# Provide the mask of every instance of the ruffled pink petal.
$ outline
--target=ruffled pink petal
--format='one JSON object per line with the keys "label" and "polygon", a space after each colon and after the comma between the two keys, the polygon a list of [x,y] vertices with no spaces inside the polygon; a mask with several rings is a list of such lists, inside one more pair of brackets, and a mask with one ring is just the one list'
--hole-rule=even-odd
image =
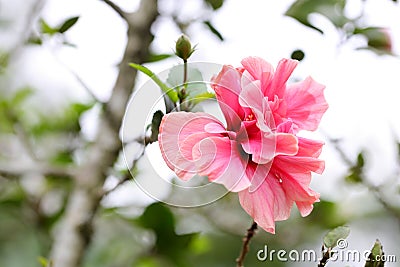
{"label": "ruffled pink petal", "polygon": [[[261,89],[267,87],[271,80],[274,74],[274,70],[271,64],[269,63],[263,59],[258,57],[247,57],[241,61],[241,63],[247,72],[244,72],[242,76],[242,85],[250,82],[255,80],[259,80],[261,83]],[[247,81],[243,81],[243,79],[247,79]]]}
{"label": "ruffled pink petal", "polygon": [[236,141],[231,140],[225,137],[210,137],[202,140],[193,147],[193,159],[196,163],[197,174],[201,175],[208,176],[209,180],[218,183],[222,184],[230,191],[237,192],[249,187],[250,186],[250,182],[245,173],[246,167],[248,160],[248,156],[240,151],[240,148]]}
{"label": "ruffled pink petal", "polygon": [[273,190],[268,183],[263,183],[255,192],[250,192],[247,190],[240,191],[238,194],[240,203],[243,208],[254,220],[258,225],[266,231],[271,233],[275,233],[274,207],[273,205],[274,199],[273,194]]}
{"label": "ruffled pink petal", "polygon": [[324,97],[323,92],[325,86],[322,85],[313,80],[310,76],[303,81],[298,83],[292,84],[288,87],[285,94],[284,99],[287,104],[287,117],[291,119],[300,129],[314,131],[312,130],[316,130],[320,122],[322,116],[328,108],[328,105]]}
{"label": "ruffled pink petal", "polygon": [[277,68],[270,86],[268,86],[267,91],[263,92],[266,97],[267,95],[268,99],[274,99],[275,95],[279,97],[278,98],[282,99],[285,93],[286,85],[286,83],[288,80],[293,71],[296,67],[298,63],[298,61],[290,59],[282,59],[278,64]]}
{"label": "ruffled pink petal", "polygon": [[192,157],[192,150],[194,145],[204,139],[210,136],[222,136],[222,134],[216,133],[211,133],[206,131],[206,126],[212,124],[214,128],[218,125],[223,125],[216,118],[206,113],[174,112],[164,116],[160,125],[160,133],[158,137],[159,144],[162,155],[166,163],[171,170],[175,171],[179,178],[186,180],[190,178],[196,174],[196,169],[195,162]]}
{"label": "ruffled pink petal", "polygon": [[290,215],[290,211],[294,201],[288,198],[281,184],[280,180],[273,176],[269,171],[258,170],[266,167],[262,165],[253,164],[248,166],[247,172],[248,176],[261,175],[268,172],[267,176],[263,177],[263,183],[259,185],[256,191],[244,190],[239,193],[239,199],[243,208],[257,223],[261,227],[268,232],[275,233],[275,221],[286,220]]}
{"label": "ruffled pink petal", "polygon": [[[311,212],[313,207],[313,203],[319,201],[319,194],[309,188],[309,183],[311,179],[311,172],[302,172],[298,173],[285,170],[283,172],[282,168],[279,172],[275,172],[282,182],[281,184],[284,190],[286,195],[290,197],[297,205],[302,216],[307,216]],[[274,162],[274,164],[279,164],[278,162]]]}
{"label": "ruffled pink petal", "polygon": [[301,137],[298,137],[299,143],[299,150],[297,156],[313,157],[316,158],[321,154],[323,145],[324,145],[324,142],[316,140],[313,140]]}
{"label": "ruffled pink petal", "polygon": [[275,163],[276,164],[280,166],[280,168],[284,169],[288,172],[291,173],[314,172],[320,174],[324,171],[325,165],[324,161],[319,159],[310,157],[290,156],[279,156],[274,159]]}
{"label": "ruffled pink petal", "polygon": [[296,136],[292,134],[282,133],[276,133],[275,135],[276,143],[275,154],[276,156],[281,155],[296,155],[298,152],[299,147],[298,146],[298,140]]}
{"label": "ruffled pink petal", "polygon": [[240,123],[244,115],[244,112],[238,101],[239,95],[241,91],[241,73],[233,67],[224,65],[222,69],[217,76],[212,78],[212,87],[215,91],[217,100],[225,118],[227,123],[227,130],[238,130],[240,127]]}

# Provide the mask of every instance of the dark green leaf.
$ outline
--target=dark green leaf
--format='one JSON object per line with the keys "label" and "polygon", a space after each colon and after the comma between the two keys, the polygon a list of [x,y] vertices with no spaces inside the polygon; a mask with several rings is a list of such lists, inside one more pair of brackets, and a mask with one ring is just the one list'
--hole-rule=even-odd
{"label": "dark green leaf", "polygon": [[149,63],[156,62],[169,58],[174,55],[172,54],[150,54],[148,59],[145,61]]}
{"label": "dark green leaf", "polygon": [[362,182],[363,178],[363,172],[364,172],[363,168],[365,163],[364,156],[362,152],[360,152],[357,157],[357,159],[356,164],[352,167],[350,168],[349,173],[345,178],[346,181],[350,183],[358,183]]}
{"label": "dark green leaf", "polygon": [[27,40],[27,44],[38,45],[42,45],[43,42],[41,38],[39,37],[32,37]]}
{"label": "dark green leaf", "polygon": [[175,266],[190,266],[187,262],[186,257],[188,256],[186,251],[191,242],[198,234],[196,233],[186,234],[180,235],[175,233],[175,219],[173,214],[170,209],[163,204],[159,203],[154,203],[147,207],[143,214],[136,221],[143,227],[153,230],[156,236],[156,241],[154,249],[158,254],[166,256],[170,260],[175,263]]}
{"label": "dark green leaf", "polygon": [[299,50],[294,50],[291,55],[291,58],[296,60],[300,61],[304,59],[305,55],[303,51],[298,49]]}
{"label": "dark green leaf", "polygon": [[158,140],[159,128],[161,121],[164,115],[162,111],[158,110],[153,115],[151,126],[151,132],[150,141],[153,142],[157,141]]}
{"label": "dark green leaf", "polygon": [[210,21],[203,21],[203,22],[208,28],[212,33],[220,39],[220,41],[224,41],[224,39],[222,35],[213,25]]}
{"label": "dark green leaf", "polygon": [[337,246],[339,241],[347,238],[350,232],[350,228],[347,226],[339,226],[330,231],[324,236],[323,241],[325,247],[331,249]]}
{"label": "dark green leaf", "polygon": [[222,7],[222,6],[224,2],[224,0],[205,0],[205,2],[215,10],[216,10]]}
{"label": "dark green leaf", "polygon": [[58,32],[60,33],[64,33],[70,29],[71,27],[75,25],[79,18],[79,16],[75,16],[77,17],[73,17],[68,19],[58,28]]}
{"label": "dark green leaf", "polygon": [[383,248],[379,240],[376,240],[374,244],[373,248],[372,248],[365,265],[365,267],[384,267],[384,262],[382,259],[382,258],[384,255]]}
{"label": "dark green leaf", "polygon": [[157,202],[152,204],[147,207],[142,215],[138,219],[139,224],[143,227],[154,230],[158,234],[175,232],[175,220],[173,215],[169,208],[168,208],[163,204]]}
{"label": "dark green leaf", "polygon": [[316,30],[321,33],[324,33],[321,29],[312,24],[309,20],[309,15],[313,13],[317,13],[323,15],[332,22],[332,24],[339,28],[343,27],[349,20],[344,14],[345,0],[323,0],[325,1],[317,0],[297,0],[292,4],[286,12],[285,15],[289,16],[295,19],[306,26]]}
{"label": "dark green leaf", "polygon": [[360,152],[357,157],[357,167],[361,169],[362,168],[364,167],[365,162],[364,157],[362,152]]}

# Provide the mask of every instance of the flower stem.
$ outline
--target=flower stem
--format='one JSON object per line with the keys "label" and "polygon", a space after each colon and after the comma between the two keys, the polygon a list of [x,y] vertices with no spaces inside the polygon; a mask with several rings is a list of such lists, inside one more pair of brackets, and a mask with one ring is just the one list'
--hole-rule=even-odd
{"label": "flower stem", "polygon": [[253,221],[251,226],[248,230],[247,228],[247,233],[244,237],[243,239],[243,243],[241,251],[239,256],[236,260],[237,265],[235,266],[238,267],[243,267],[244,261],[245,258],[249,250],[249,245],[251,238],[255,235],[257,228],[257,223]]}
{"label": "flower stem", "polygon": [[187,82],[187,60],[183,60],[184,64],[184,71],[183,82],[185,89],[187,85],[186,86]]}
{"label": "flower stem", "polygon": [[[323,254],[323,256],[318,265],[318,267],[324,267],[328,261],[332,253],[329,247]],[[322,248],[322,251],[324,251],[324,245]]]}

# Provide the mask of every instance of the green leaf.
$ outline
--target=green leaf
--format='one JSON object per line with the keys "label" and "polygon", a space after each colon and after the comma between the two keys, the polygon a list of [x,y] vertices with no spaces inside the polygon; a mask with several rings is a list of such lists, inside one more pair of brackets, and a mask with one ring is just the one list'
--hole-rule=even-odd
{"label": "green leaf", "polygon": [[339,28],[343,27],[349,20],[344,14],[344,9],[346,2],[345,0],[323,0],[325,1],[317,0],[297,0],[292,4],[286,12],[285,15],[291,17],[295,19],[306,26],[316,30],[321,33],[324,33],[321,29],[312,24],[309,20],[309,15],[313,13],[317,13],[322,15],[331,21],[332,24]]}
{"label": "green leaf", "polygon": [[347,238],[350,232],[350,228],[347,226],[339,226],[330,231],[324,236],[323,241],[325,247],[331,249],[337,246],[339,241]]}
{"label": "green leaf", "polygon": [[10,101],[11,105],[16,106],[23,104],[23,102],[27,100],[34,92],[34,91],[32,88],[26,87],[17,91]]}
{"label": "green leaf", "polygon": [[[215,94],[207,90],[207,86],[203,78],[202,74],[199,70],[188,65],[187,70],[187,83],[185,87],[185,94],[183,106],[180,107],[184,110],[190,110],[196,105],[200,103],[205,100],[215,98]],[[172,67],[168,74],[167,80],[167,84],[173,88],[177,88],[184,87],[183,80],[184,65],[179,65]],[[187,109],[183,108],[185,105]]]}
{"label": "green leaf", "polygon": [[364,171],[363,169],[365,162],[363,152],[360,152],[357,157],[357,159],[356,164],[352,167],[350,168],[349,173],[345,178],[345,181],[351,183],[359,183],[363,181],[363,175]]}
{"label": "green leaf", "polygon": [[4,70],[8,65],[10,57],[11,56],[7,53],[0,51],[0,73],[4,72]]}
{"label": "green leaf", "polygon": [[51,163],[58,165],[65,165],[73,163],[73,151],[67,150],[66,150],[58,152],[51,160],[50,159]]}
{"label": "green leaf", "polygon": [[203,21],[203,22],[214,35],[220,39],[220,41],[224,41],[224,39],[222,35],[213,25],[210,21]]}
{"label": "green leaf", "polygon": [[326,229],[332,229],[339,226],[346,224],[346,219],[340,213],[337,203],[321,199],[320,202],[314,204],[314,209],[312,213],[304,219],[308,225],[318,225]]}
{"label": "green leaf", "polygon": [[379,240],[377,239],[375,242],[366,262],[365,267],[384,267],[384,262],[382,259],[384,255],[383,248]]}
{"label": "green leaf", "polygon": [[217,10],[217,9],[221,8],[224,2],[224,0],[205,0],[206,4],[207,4],[213,8],[213,10]]}
{"label": "green leaf", "polygon": [[51,36],[59,32],[59,29],[51,27],[42,17],[39,22],[40,24],[41,31],[43,34],[47,34]]}
{"label": "green leaf", "polygon": [[38,256],[38,261],[41,266],[44,267],[51,267],[52,265],[52,261],[48,260],[48,259],[41,256],[39,258]]}
{"label": "green leaf", "polygon": [[[188,66],[187,71],[187,83],[186,90],[187,98],[191,99],[195,97],[200,94],[208,92],[206,84],[204,82],[203,77],[201,73],[198,69]],[[178,65],[171,68],[168,74],[167,80],[167,84],[173,88],[182,87],[183,85],[183,79],[184,65]]]}
{"label": "green leaf", "polygon": [[368,47],[360,47],[363,48],[369,48],[370,50],[378,52],[378,54],[392,54],[392,43],[391,38],[389,34],[385,28],[379,27],[368,27],[364,28],[356,28],[353,33],[353,34],[357,35],[361,35],[365,37],[367,39],[367,43]]}
{"label": "green leaf", "polygon": [[67,132],[76,133],[80,131],[80,123],[79,121],[82,114],[94,106],[94,101],[89,103],[72,103],[64,109],[61,113],[57,114],[42,114],[38,115],[39,121],[31,126],[30,132],[36,136],[40,136],[49,133],[63,132]]}
{"label": "green leaf", "polygon": [[77,17],[72,17],[64,21],[64,23],[58,28],[58,32],[62,34],[63,33],[64,33],[70,29],[71,27],[75,25],[79,18],[79,16],[75,16]]}
{"label": "green leaf", "polygon": [[27,40],[27,44],[36,45],[41,45],[43,44],[43,40],[39,37],[31,36],[33,37],[31,37]]}
{"label": "green leaf", "polygon": [[210,250],[211,248],[211,246],[209,238],[205,235],[198,235],[192,240],[191,245],[189,248],[196,254],[203,254]]}
{"label": "green leaf", "polygon": [[357,167],[361,169],[362,168],[364,167],[365,162],[364,157],[362,152],[360,152],[357,157]]}
{"label": "green leaf", "polygon": [[173,54],[150,54],[147,60],[146,61],[147,63],[151,63],[156,62],[169,58],[173,56]]}
{"label": "green leaf", "polygon": [[173,214],[170,209],[163,204],[159,203],[153,203],[145,209],[144,213],[136,221],[143,227],[153,230],[156,236],[156,240],[154,249],[158,254],[166,256],[170,260],[175,263],[175,266],[189,266],[186,259],[187,255],[186,249],[190,246],[191,241],[198,235],[197,233],[185,234],[181,235],[175,233],[175,219]]}
{"label": "green leaf", "polygon": [[179,100],[178,95],[176,91],[170,88],[165,84],[150,70],[142,65],[137,64],[133,63],[130,63],[130,66],[135,69],[140,71],[145,74],[149,77],[159,86],[162,91],[166,93],[171,100],[172,101],[175,103],[176,102]]}

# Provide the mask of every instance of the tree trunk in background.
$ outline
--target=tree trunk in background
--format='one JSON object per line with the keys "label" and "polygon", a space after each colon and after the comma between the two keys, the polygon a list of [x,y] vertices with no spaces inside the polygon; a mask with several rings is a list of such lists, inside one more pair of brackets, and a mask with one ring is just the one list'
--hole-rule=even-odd
{"label": "tree trunk in background", "polygon": [[97,136],[94,143],[89,146],[86,152],[86,161],[81,164],[74,177],[74,187],[70,195],[65,214],[54,236],[54,241],[50,257],[54,267],[73,267],[80,266],[81,262],[91,240],[93,219],[102,197],[102,188],[108,171],[113,165],[117,158],[122,146],[119,136],[119,131],[127,103],[135,84],[136,71],[129,67],[129,62],[142,63],[148,58],[150,45],[153,39],[151,32],[151,26],[158,16],[157,0],[142,0],[139,9],[133,13],[125,13],[110,1],[103,0],[125,20],[128,26],[128,39],[125,51],[119,67],[119,73],[112,92],[110,100],[105,104],[105,108],[101,116]]}

